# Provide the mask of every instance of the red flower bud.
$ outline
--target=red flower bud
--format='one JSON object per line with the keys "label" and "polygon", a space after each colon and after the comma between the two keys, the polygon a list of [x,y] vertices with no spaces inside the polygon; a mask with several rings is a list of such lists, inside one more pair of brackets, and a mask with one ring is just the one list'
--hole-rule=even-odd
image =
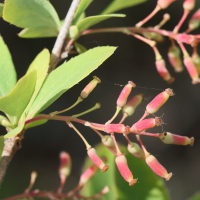
{"label": "red flower bud", "polygon": [[131,186],[134,185],[137,181],[137,179],[133,179],[133,177],[132,173],[129,168],[127,164],[127,160],[125,156],[123,155],[119,155],[121,156],[117,156],[115,160],[117,166],[120,173],[127,182],[129,182],[130,187]]}
{"label": "red flower bud", "polygon": [[156,60],[156,62],[155,62],[157,70],[161,77],[166,81],[167,81],[168,84],[172,83],[174,81],[174,77],[171,77],[170,73],[169,72],[166,67],[165,62],[163,59],[159,59],[161,60]]}
{"label": "red flower bud", "polygon": [[176,0],[158,0],[157,4],[163,9],[166,9],[169,5],[175,1]]}
{"label": "red flower bud", "polygon": [[120,133],[124,133],[125,129],[125,125],[123,124],[108,124],[106,125],[105,126],[105,132],[108,133],[114,133],[112,132]]}
{"label": "red flower bud", "polygon": [[131,142],[129,143],[127,148],[130,153],[136,157],[141,159],[145,159],[145,155],[144,152],[140,146],[136,143],[133,143]]}
{"label": "red flower bud", "polygon": [[87,151],[88,155],[91,159],[94,164],[99,168],[100,168],[102,172],[106,172],[108,170],[109,166],[108,165],[104,165],[106,164],[101,160],[97,154],[96,150],[93,148],[92,148]]}
{"label": "red flower bud", "polygon": [[180,57],[180,50],[176,45],[172,45],[169,49],[168,54],[168,58],[170,63],[176,72],[179,72],[183,71],[184,67],[183,69],[182,61]]}
{"label": "red flower bud", "polygon": [[107,147],[114,155],[117,155],[117,153],[115,145],[113,140],[111,136],[105,135],[107,136],[103,136],[102,139],[102,141],[103,145]]}
{"label": "red flower bud", "polygon": [[119,96],[117,102],[117,106],[119,107],[123,107],[126,103],[128,97],[132,89],[132,87],[136,87],[136,86],[133,82],[129,81],[127,85],[124,87]]}
{"label": "red flower bud", "polygon": [[190,30],[194,30],[198,28],[200,25],[200,9],[198,9],[193,15],[189,21],[189,24],[188,25]]}
{"label": "red flower bud", "polygon": [[153,155],[148,155],[146,158],[146,162],[153,171],[158,175],[166,179],[167,180],[169,180],[171,178],[172,174],[173,173],[168,173],[167,171],[158,161]]}
{"label": "red flower bud", "polygon": [[183,34],[178,34],[177,37],[177,41],[182,43],[191,44],[194,40],[195,39],[193,35]]}
{"label": "red flower bud", "polygon": [[101,81],[98,77],[94,76],[93,78],[94,78],[83,90],[80,95],[82,99],[89,97],[88,96],[96,86],[97,84],[101,82]]}
{"label": "red flower bud", "polygon": [[128,102],[123,108],[122,112],[128,114],[126,115],[131,116],[134,112],[136,108],[143,100],[144,99],[142,94],[138,94],[129,101]]}
{"label": "red flower bud", "polygon": [[168,100],[169,96],[173,96],[174,95],[172,90],[169,88],[167,89],[163,92],[159,94],[147,105],[146,110],[149,114],[152,114],[158,111],[159,108]]}
{"label": "red flower bud", "polygon": [[79,185],[83,185],[84,184],[96,173],[97,169],[97,167],[93,165],[88,168],[86,170],[81,176],[80,178]]}
{"label": "red flower bud", "polygon": [[185,136],[181,136],[167,132],[165,132],[160,136],[159,137],[163,143],[168,144],[183,145],[188,145],[193,146],[194,140],[193,136],[192,138],[189,138]]}
{"label": "red flower bud", "polygon": [[151,118],[140,121],[139,121],[134,124],[133,125],[130,130],[133,132],[135,131],[136,132],[141,132],[147,129],[152,128],[155,126],[159,126],[163,123],[162,122],[161,118],[157,117],[155,118]]}
{"label": "red flower bud", "polygon": [[194,9],[195,5],[195,0],[185,0],[183,4],[183,8],[186,10],[189,10],[190,11]]}
{"label": "red flower bud", "polygon": [[192,79],[192,83],[195,84],[196,84],[200,82],[199,75],[195,66],[193,62],[192,61],[191,57],[187,56],[189,57],[185,57],[184,59],[184,63],[187,69],[189,74]]}
{"label": "red flower bud", "polygon": [[71,159],[70,155],[66,152],[65,153],[64,151],[60,153],[60,161],[59,172],[60,176],[62,175],[66,177],[69,176],[69,175],[71,171]]}

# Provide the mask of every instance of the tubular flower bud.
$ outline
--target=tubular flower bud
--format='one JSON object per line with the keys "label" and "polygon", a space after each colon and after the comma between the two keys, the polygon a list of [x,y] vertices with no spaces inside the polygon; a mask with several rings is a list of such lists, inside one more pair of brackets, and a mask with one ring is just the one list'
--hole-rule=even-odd
{"label": "tubular flower bud", "polygon": [[183,4],[183,8],[186,10],[189,10],[190,11],[194,9],[195,5],[195,0],[185,0]]}
{"label": "tubular flower bud", "polygon": [[200,56],[196,53],[195,52],[192,56],[192,60],[194,64],[195,65],[198,72],[200,75]]}
{"label": "tubular flower bud", "polygon": [[170,73],[169,72],[166,67],[165,61],[162,59],[158,60],[155,61],[157,62],[155,62],[157,70],[161,77],[166,81],[167,81],[168,84],[172,83],[174,81],[174,77],[171,77]]}
{"label": "tubular flower bud", "polygon": [[133,125],[130,130],[134,132],[134,131],[137,132],[141,132],[147,129],[152,128],[155,126],[159,126],[163,123],[162,122],[161,118],[157,117],[155,118],[151,118],[140,121],[139,121],[134,124]]}
{"label": "tubular flower bud", "polygon": [[[152,40],[153,40],[157,42],[163,42],[164,41],[164,37],[160,34],[152,32],[143,32],[144,37],[149,39]],[[150,27],[148,28],[152,28],[154,27]]]}
{"label": "tubular flower bud", "polygon": [[200,9],[198,9],[193,15],[190,20],[188,25],[190,30],[194,30],[198,28],[200,25]]}
{"label": "tubular flower bud", "polygon": [[167,171],[158,161],[153,155],[148,155],[146,158],[146,162],[153,171],[158,175],[166,179],[167,180],[169,180],[171,178],[172,174],[173,173],[168,173]]}
{"label": "tubular flower bud", "polygon": [[177,0],[158,0],[157,3],[162,9],[166,9],[169,5],[175,1]]}
{"label": "tubular flower bud", "polygon": [[134,185],[137,181],[137,179],[133,179],[133,177],[132,173],[129,168],[127,164],[127,160],[125,156],[123,155],[119,155],[121,156],[117,156],[115,160],[117,166],[119,171],[122,176],[129,184],[129,186],[130,186]]}
{"label": "tubular flower bud", "polygon": [[101,169],[102,172],[106,172],[108,170],[109,166],[108,165],[104,165],[106,164],[101,160],[97,154],[96,150],[93,148],[91,148],[87,151],[88,155],[92,161],[97,167]]}
{"label": "tubular flower bud", "polygon": [[101,81],[98,77],[94,76],[93,78],[94,78],[83,90],[80,95],[82,99],[87,98],[90,93],[91,93],[98,83],[102,82]]}
{"label": "tubular flower bud", "polygon": [[105,135],[107,136],[103,136],[102,139],[102,141],[103,145],[107,147],[114,155],[117,155],[117,153],[115,145],[113,140],[111,136]]}
{"label": "tubular flower bud", "polygon": [[128,102],[123,108],[122,112],[128,114],[126,115],[131,116],[134,112],[137,106],[142,102],[144,98],[142,94],[139,94],[135,96],[129,101]]}
{"label": "tubular flower bud", "polygon": [[105,125],[105,132],[108,133],[116,132],[117,133],[124,133],[125,129],[125,125],[123,124],[109,124]]}
{"label": "tubular flower bud", "polygon": [[63,176],[68,177],[71,171],[71,159],[70,155],[66,152],[65,153],[64,151],[60,153],[60,161],[59,172],[60,176]]}
{"label": "tubular flower bud", "polygon": [[180,72],[183,71],[184,67],[183,69],[183,65],[180,57],[180,49],[175,45],[173,45],[169,48],[168,53],[168,58],[170,63],[176,72]]}
{"label": "tubular flower bud", "polygon": [[196,84],[200,82],[199,75],[195,66],[193,62],[192,61],[191,57],[187,56],[189,57],[185,57],[184,59],[184,63],[187,69],[189,74],[192,79],[192,84]]}
{"label": "tubular flower bud", "polygon": [[95,166],[93,165],[88,168],[86,170],[80,177],[79,185],[84,185],[96,172],[98,168]]}
{"label": "tubular flower bud", "polygon": [[119,96],[117,100],[117,105],[118,107],[122,107],[126,104],[127,100],[128,97],[132,89],[132,87],[136,87],[136,86],[133,82],[129,81],[127,85],[124,87]]}
{"label": "tubular flower bud", "polygon": [[131,142],[129,143],[127,148],[130,153],[136,157],[141,159],[145,159],[145,155],[144,152],[140,146],[136,143],[133,143]]}
{"label": "tubular flower bud", "polygon": [[167,89],[161,93],[159,94],[147,105],[146,110],[149,114],[152,114],[158,111],[159,108],[168,100],[169,96],[173,96],[174,95],[172,90],[169,88]]}
{"label": "tubular flower bud", "polygon": [[193,146],[194,140],[193,136],[192,138],[189,138],[185,136],[181,136],[167,132],[165,132],[160,136],[159,137],[163,143],[168,144],[183,145],[188,145]]}

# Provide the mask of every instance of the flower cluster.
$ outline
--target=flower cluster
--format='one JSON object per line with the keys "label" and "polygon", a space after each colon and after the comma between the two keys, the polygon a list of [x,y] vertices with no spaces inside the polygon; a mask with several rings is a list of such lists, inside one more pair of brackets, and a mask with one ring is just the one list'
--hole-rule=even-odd
{"label": "flower cluster", "polygon": [[[160,164],[156,158],[147,151],[142,142],[140,136],[149,136],[159,138],[164,144],[187,145],[193,146],[194,138],[189,138],[185,136],[181,136],[167,132],[155,133],[146,132],[146,130],[153,128],[153,127],[162,125],[162,119],[158,117],[149,118],[145,119],[148,115],[155,114],[169,98],[169,97],[175,95],[174,94],[171,88],[166,89],[155,97],[152,101],[147,104],[146,109],[142,117],[130,127],[123,124],[124,120],[132,115],[137,107],[143,100],[143,95],[141,94],[136,95],[127,102],[127,100],[133,87],[134,89],[137,85],[130,81],[124,86],[116,102],[116,111],[111,119],[104,124],[100,124],[87,121],[77,118],[82,115],[83,115],[100,107],[99,103],[89,110],[74,116],[64,116],[56,115],[70,109],[69,108],[62,111],[40,116],[26,121],[25,124],[27,124],[37,120],[45,119],[52,120],[61,120],[66,122],[69,126],[75,130],[85,143],[88,155],[95,166],[105,172],[109,169],[109,165],[104,162],[98,155],[95,149],[91,147],[91,146],[84,137],[75,127],[72,123],[72,121],[80,123],[93,129],[101,138],[102,144],[112,152],[116,157],[115,161],[120,173],[130,186],[136,183],[138,179],[134,179],[132,173],[128,167],[126,158],[120,149],[115,138],[115,133],[123,134],[128,144],[127,148],[129,152],[137,158],[145,160],[147,164],[156,174],[168,180],[169,180],[173,173],[168,173],[166,169]],[[61,165],[59,170],[61,179],[61,185],[61,189],[70,170],[64,166],[70,166],[70,159],[64,152],[61,156]],[[70,108],[72,108],[88,96],[100,81],[96,76],[86,87],[85,87],[77,101]],[[130,141],[128,134],[134,134],[138,140],[139,144]],[[122,118],[119,123],[112,123],[121,110],[122,112]],[[85,177],[83,174],[82,177],[81,182],[85,183]],[[107,133],[107,135],[103,135],[100,131]]]}

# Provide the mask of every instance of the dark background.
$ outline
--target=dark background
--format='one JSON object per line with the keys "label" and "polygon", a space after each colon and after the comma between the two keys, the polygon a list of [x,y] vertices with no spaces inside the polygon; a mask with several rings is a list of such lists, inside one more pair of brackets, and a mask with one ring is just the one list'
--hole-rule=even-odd
{"label": "dark background", "polygon": [[[139,86],[134,89],[131,95],[139,93],[143,93],[145,97],[144,103],[139,107],[131,118],[126,120],[126,124],[131,126],[135,122],[141,117],[145,109],[146,104],[156,95],[161,91],[147,88],[154,88],[163,90],[168,87],[173,88],[176,95],[170,98],[168,102],[155,115],[160,116],[164,114],[163,119],[166,124],[163,125],[163,129],[176,134],[185,135],[189,137],[195,136],[195,142],[193,147],[187,146],[179,146],[167,145],[154,138],[144,137],[143,141],[148,151],[155,155],[162,164],[166,167],[168,171],[174,174],[170,181],[166,183],[171,196],[173,200],[184,200],[188,198],[200,189],[200,157],[199,153],[200,149],[200,84],[192,85],[191,80],[186,70],[179,74],[176,74],[170,65],[167,59],[167,51],[170,45],[168,37],[163,44],[159,44],[158,48],[166,62],[169,70],[176,80],[169,86],[164,82],[158,74],[154,64],[155,60],[153,51],[149,46],[138,40],[132,37],[118,33],[107,33],[103,34],[95,34],[82,37],[77,41],[89,49],[98,46],[119,46],[114,54],[96,70],[86,78],[63,95],[44,112],[48,113],[64,109],[73,104],[86,84],[91,80],[93,75],[98,76],[102,81],[87,99],[75,108],[68,112],[66,115],[70,115],[79,113],[91,107],[97,102],[102,103],[102,108],[82,118],[100,123],[104,123],[112,116],[115,111],[116,103],[117,98],[122,88],[116,84],[126,84],[130,79]],[[64,191],[72,189],[78,182],[84,160],[86,156],[86,152],[84,144],[74,131],[69,128],[64,122],[52,121],[42,126],[27,130],[23,142],[23,146],[14,157],[9,167],[0,191],[0,198],[2,198],[21,193],[27,186],[29,182],[30,173],[34,170],[38,172],[39,176],[34,187],[43,190],[55,190],[59,184],[59,179],[57,172],[59,161],[59,154],[62,150],[69,152],[72,158],[73,165],[72,172],[65,186]],[[51,51],[56,38],[32,39],[22,39],[16,35],[22,30],[0,19],[0,32],[12,55],[18,77],[21,78],[36,55],[46,47]],[[149,0],[148,2],[134,7],[122,10],[117,13],[124,13],[128,16],[125,18],[115,18],[102,22],[94,27],[134,26],[139,21],[146,17],[154,8],[156,4],[156,0]],[[166,10],[160,12],[151,20],[144,27],[153,26],[160,22],[164,13],[167,12],[171,14],[171,19],[163,28],[171,31],[181,18],[183,11],[182,6],[183,0],[179,0],[174,3]],[[102,11],[109,2],[105,0],[94,0],[86,11],[87,16],[96,15]],[[51,0],[51,2],[59,14],[60,19],[64,18],[71,2],[70,0],[65,1],[61,0]],[[76,126],[83,134],[91,145],[99,143],[100,139],[96,134],[86,127],[76,124]],[[125,139],[121,136],[116,137],[121,143],[125,143]],[[152,130],[155,132],[162,132],[162,127]],[[200,2],[197,0],[195,11],[200,7]],[[183,31],[187,29],[187,23],[185,23],[181,29]],[[5,130],[1,127],[0,134],[5,134]],[[188,51],[192,53],[192,48],[188,46]],[[133,135],[131,140],[136,140]],[[193,33],[199,34],[199,30]]]}

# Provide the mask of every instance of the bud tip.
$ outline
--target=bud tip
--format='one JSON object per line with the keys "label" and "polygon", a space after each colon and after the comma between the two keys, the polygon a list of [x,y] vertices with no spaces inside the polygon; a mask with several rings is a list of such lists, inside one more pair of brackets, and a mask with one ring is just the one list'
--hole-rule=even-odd
{"label": "bud tip", "polygon": [[172,173],[169,173],[166,178],[166,182],[167,181],[172,177]]}
{"label": "bud tip", "polygon": [[109,165],[107,163],[101,170],[102,172],[106,172],[109,168]]}
{"label": "bud tip", "polygon": [[194,142],[194,137],[191,137],[190,140],[190,146],[193,146]]}
{"label": "bud tip", "polygon": [[133,179],[129,182],[129,186],[132,186],[136,184],[137,183],[137,179]]}

